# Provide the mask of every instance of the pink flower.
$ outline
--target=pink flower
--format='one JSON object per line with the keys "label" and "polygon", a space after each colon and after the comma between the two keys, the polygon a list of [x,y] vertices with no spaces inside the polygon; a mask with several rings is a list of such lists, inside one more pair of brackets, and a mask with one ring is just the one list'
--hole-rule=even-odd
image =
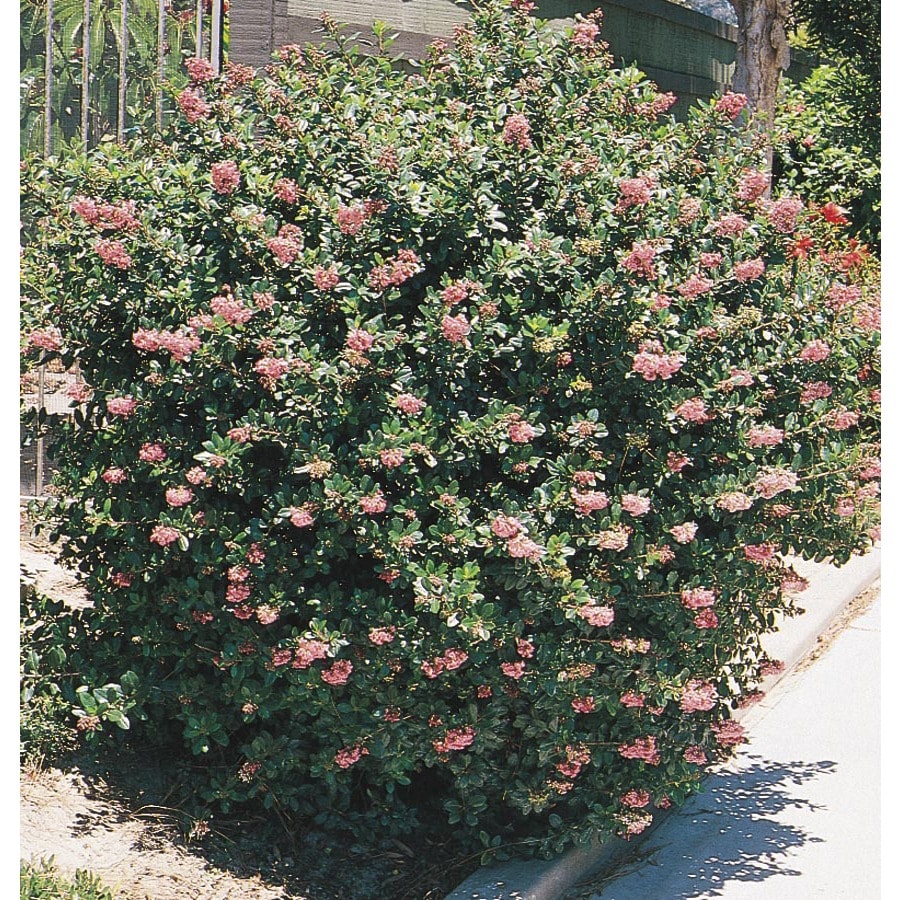
{"label": "pink flower", "polygon": [[359,232],[366,221],[368,217],[364,206],[357,204],[351,207],[341,204],[338,209],[335,215],[335,219],[342,234],[354,236]]}
{"label": "pink flower", "polygon": [[693,621],[696,627],[700,629],[715,629],[718,625],[718,618],[714,611],[710,609],[704,609],[695,616]]}
{"label": "pink flower", "polygon": [[86,383],[77,382],[72,384],[66,389],[66,394],[70,399],[76,403],[84,403],[92,396],[92,392]]}
{"label": "pink flower", "polygon": [[387,501],[379,491],[377,494],[364,497],[360,499],[359,504],[362,511],[368,515],[377,515],[383,513],[387,507]]}
{"label": "pink flower", "polygon": [[831,425],[834,429],[839,431],[846,430],[857,425],[860,417],[859,413],[841,408],[835,411],[830,420]]}
{"label": "pink flower", "polygon": [[141,461],[152,463],[161,462],[167,458],[167,452],[161,444],[153,442],[143,444],[140,449],[138,454]]}
{"label": "pink flower", "polygon": [[681,602],[686,608],[695,610],[709,607],[715,604],[716,600],[716,594],[715,590],[703,587],[684,589],[681,594]]}
{"label": "pink flower", "polygon": [[588,604],[577,609],[577,615],[583,619],[589,624],[595,627],[608,627],[614,620],[615,615],[613,608],[606,606],[598,606],[594,604]]}
{"label": "pink flower", "polygon": [[622,510],[631,514],[637,517],[644,515],[650,510],[651,504],[650,499],[636,494],[626,494],[621,497],[620,503]]}
{"label": "pink flower", "polygon": [[595,42],[600,30],[598,25],[592,22],[582,21],[574,24],[571,40],[572,45],[581,50],[592,51],[595,49]]}
{"label": "pink flower", "polygon": [[796,198],[789,197],[776,200],[769,209],[768,216],[770,222],[777,232],[790,233],[795,230],[798,216],[803,208],[803,203]]}
{"label": "pink flower", "polygon": [[272,624],[278,620],[279,616],[279,612],[276,608],[269,605],[262,605],[256,609],[256,617],[259,622],[264,625]]}
{"label": "pink flower", "polygon": [[272,653],[272,665],[275,667],[279,667],[285,665],[290,662],[292,655],[291,649],[283,649],[273,648]]}
{"label": "pink flower", "polygon": [[310,510],[305,507],[302,508],[290,507],[290,520],[291,524],[300,529],[310,527],[314,524],[315,519]]}
{"label": "pink flower", "polygon": [[593,712],[596,707],[594,696],[589,696],[582,698],[574,698],[571,702],[572,708],[577,712],[587,714]]}
{"label": "pink flower", "polygon": [[394,399],[394,403],[400,411],[410,415],[417,415],[426,405],[425,401],[409,393],[398,394]]}
{"label": "pink flower", "polygon": [[712,724],[712,729],[715,733],[717,743],[721,746],[733,746],[742,743],[746,741],[744,729],[740,724],[732,720]]}
{"label": "pink flower", "polygon": [[688,279],[675,287],[679,294],[688,299],[694,299],[698,296],[709,291],[714,285],[713,281],[701,275],[694,273]]}
{"label": "pink flower", "polygon": [[646,791],[640,790],[630,790],[620,797],[622,804],[632,808],[641,808],[647,806],[650,801],[650,794]]}
{"label": "pink flower", "polygon": [[157,525],[152,529],[149,541],[155,543],[162,547],[166,547],[171,544],[177,541],[181,538],[181,533],[175,528],[162,525]]}
{"label": "pink flower", "polygon": [[852,517],[856,511],[856,507],[853,499],[845,497],[838,500],[834,509],[835,514],[840,517]]}
{"label": "pink flower", "polygon": [[463,342],[468,334],[470,333],[471,327],[465,315],[460,314],[456,316],[445,315],[442,320],[441,325],[441,330],[444,337],[449,341],[455,343]]}
{"label": "pink flower", "polygon": [[598,532],[593,539],[594,545],[602,549],[606,549],[616,551],[622,551],[628,546],[631,527],[618,524],[609,529]]}
{"label": "pink flower", "polygon": [[831,350],[828,344],[821,340],[813,340],[807,344],[799,354],[799,359],[809,362],[817,362],[822,361],[830,355]]}
{"label": "pink flower", "polygon": [[682,453],[671,451],[667,455],[666,464],[668,469],[674,473],[679,473],[684,468],[692,463],[691,459]]}
{"label": "pink flower", "polygon": [[200,348],[202,341],[194,334],[188,334],[181,332],[163,332],[159,334],[159,346],[168,351],[176,361],[183,361],[189,358],[193,352]]}
{"label": "pink flower", "polygon": [[825,399],[832,395],[833,389],[827,382],[816,382],[806,383],[803,388],[800,395],[800,402],[803,404],[809,404],[821,399]]}
{"label": "pink flower", "polygon": [[452,306],[465,300],[469,297],[471,284],[467,279],[460,281],[454,281],[442,290],[441,295],[444,304],[448,306]]}
{"label": "pink flower", "polygon": [[660,757],[656,745],[656,738],[652,735],[641,737],[636,739],[630,743],[624,743],[618,746],[618,753],[625,758],[634,759],[640,759],[651,765],[658,765],[660,761]]}
{"label": "pink flower", "polygon": [[677,101],[677,96],[670,91],[665,93],[657,94],[652,100],[635,104],[635,113],[652,119],[668,111]]}
{"label": "pink flower", "polygon": [[245,566],[230,566],[227,572],[227,581],[234,583],[242,583],[247,581],[250,576],[250,570]]}
{"label": "pink flower", "polygon": [[232,428],[227,431],[227,437],[234,442],[243,444],[251,441],[252,437],[252,430],[250,426],[238,426]]}
{"label": "pink flower", "polygon": [[685,358],[679,354],[665,354],[660,342],[654,340],[650,341],[643,341],[639,346],[639,352],[635,355],[632,365],[632,371],[638,372],[647,381],[653,381],[657,378],[664,380],[671,378],[683,365]]}
{"label": "pink flower", "polygon": [[461,728],[448,729],[444,740],[435,740],[432,742],[435,750],[440,754],[444,754],[452,751],[465,749],[473,743],[476,733],[475,728],[469,726]]}
{"label": "pink flower", "polygon": [[296,643],[294,651],[294,657],[291,664],[292,668],[301,669],[306,669],[316,660],[327,658],[328,643],[313,639],[300,638]]}
{"label": "pink flower", "polygon": [[715,111],[723,115],[732,120],[736,119],[747,105],[747,98],[744,94],[727,92],[715,104]]}
{"label": "pink flower", "polygon": [[133,581],[133,577],[131,573],[116,572],[111,574],[111,580],[114,586],[122,588],[130,587]]}
{"label": "pink flower", "polygon": [[717,236],[724,237],[736,237],[742,235],[749,227],[749,223],[746,218],[736,213],[727,213],[711,224]]}
{"label": "pink flower", "polygon": [[535,653],[535,646],[531,641],[520,638],[516,640],[516,649],[518,654],[523,658],[527,659],[533,657]]}
{"label": "pink flower", "polygon": [[737,198],[748,202],[752,202],[765,194],[769,187],[770,183],[770,178],[768,174],[757,170],[747,170],[741,176],[736,194]]}
{"label": "pink flower", "polygon": [[693,522],[686,522],[669,528],[669,532],[678,543],[690,543],[695,537],[698,530],[697,524]]}
{"label": "pink flower", "polygon": [[508,437],[514,443],[528,443],[533,439],[536,433],[535,430],[529,423],[517,420],[512,422],[508,426]]}
{"label": "pink flower", "polygon": [[515,662],[502,662],[500,668],[504,675],[515,680],[519,680],[525,675],[526,665],[524,661],[517,661]]}
{"label": "pink flower", "polygon": [[641,206],[649,203],[652,198],[652,192],[657,186],[654,178],[647,176],[640,176],[632,179],[626,179],[619,182],[620,197],[617,206],[620,211],[634,206]]}
{"label": "pink flower", "polygon": [[261,357],[254,365],[254,371],[265,378],[274,380],[283,377],[290,369],[290,363],[288,360],[272,357]]}
{"label": "pink flower", "polygon": [[533,144],[530,135],[530,124],[528,118],[522,114],[513,114],[508,117],[504,124],[502,132],[502,139],[505,143],[515,145],[518,149],[523,150],[530,148]]}
{"label": "pink flower", "polygon": [[768,565],[773,561],[776,549],[775,545],[764,543],[762,544],[748,544],[743,547],[743,552],[746,559],[763,565]]}
{"label": "pink flower", "polygon": [[355,745],[350,747],[345,747],[338,751],[334,758],[335,763],[342,769],[348,769],[359,761],[363,755],[368,755],[368,749]]}
{"label": "pink flower", "polygon": [[233,161],[228,161],[214,163],[211,167],[211,173],[214,189],[217,193],[228,195],[234,192],[240,184],[240,174],[237,164]]}
{"label": "pink flower", "polygon": [[729,512],[733,512],[744,511],[752,507],[753,499],[743,492],[729,492],[722,495],[716,499],[716,506]]}
{"label": "pink flower", "polygon": [[419,666],[427,678],[434,679],[438,677],[444,670],[445,666],[444,658],[439,656],[430,660],[423,660]]}
{"label": "pink flower", "polygon": [[203,484],[208,478],[207,473],[200,467],[194,467],[186,472],[185,477],[190,484],[196,485]]}
{"label": "pink flower", "polygon": [[203,97],[200,92],[191,87],[187,87],[177,95],[177,101],[178,105],[188,122],[192,124],[207,116],[210,111],[210,107]]}
{"label": "pink flower", "polygon": [[173,507],[181,507],[190,503],[194,497],[193,492],[188,488],[180,486],[178,487],[170,488],[166,490],[165,495],[166,502]]}
{"label": "pink flower", "polygon": [[448,648],[443,655],[444,666],[446,670],[451,671],[460,668],[468,659],[468,653],[458,648]]}
{"label": "pink flower", "polygon": [[701,267],[709,269],[716,268],[722,263],[723,257],[721,253],[715,252],[704,252],[699,254],[699,263]]}
{"label": "pink flower", "polygon": [[263,563],[265,559],[266,555],[264,551],[259,543],[252,543],[246,554],[246,558],[249,563],[254,565]]}
{"label": "pink flower", "polygon": [[622,267],[636,275],[644,277],[651,280],[657,278],[657,271],[653,261],[656,255],[656,249],[651,242],[634,242],[630,251],[621,261]]}
{"label": "pink flower", "polygon": [[374,628],[370,629],[368,636],[369,640],[377,646],[388,644],[394,641],[396,634],[396,628],[393,626]]}
{"label": "pink flower", "polygon": [[192,57],[185,60],[185,68],[187,69],[190,80],[195,83],[205,83],[214,79],[216,75],[215,71],[211,63],[206,59]]}
{"label": "pink flower", "polygon": [[280,236],[271,237],[266,240],[266,245],[282,266],[290,265],[296,259],[300,252],[301,246],[297,240]]}
{"label": "pink flower", "polygon": [[765,272],[765,263],[761,258],[758,258],[734,264],[733,273],[736,280],[742,282],[750,281],[760,277]]}
{"label": "pink flower", "polygon": [[108,484],[120,484],[127,480],[127,475],[123,469],[116,467],[111,467],[102,473],[101,479]]}
{"label": "pink flower", "polygon": [[514,538],[520,533],[522,526],[520,521],[514,517],[503,515],[499,515],[493,521],[491,525],[492,532],[497,536],[504,539]]}
{"label": "pink flower", "polygon": [[572,494],[573,500],[579,514],[582,515],[588,515],[594,511],[602,510],[608,507],[609,503],[609,498],[604,492],[596,491],[589,491],[584,493],[580,493],[573,489]]}
{"label": "pink flower", "polygon": [[536,562],[547,552],[535,542],[528,538],[523,534],[519,534],[508,541],[507,546],[507,550],[510,556],[514,558],[523,558],[531,562]]}
{"label": "pink flower", "polygon": [[230,325],[244,324],[253,316],[254,310],[245,306],[241,300],[228,295],[214,297],[209,304],[213,314],[220,316]]}
{"label": "pink flower", "polygon": [[627,708],[643,708],[645,705],[645,699],[644,695],[633,691],[627,691],[621,695],[619,703]]}
{"label": "pink flower", "polygon": [[350,350],[361,353],[365,353],[373,347],[375,340],[374,336],[360,329],[354,329],[349,332],[345,341],[346,347]]}
{"label": "pink flower", "polygon": [[683,754],[683,758],[686,762],[699,765],[704,765],[707,761],[707,757],[702,747],[695,745],[691,745],[684,750]]}
{"label": "pink flower", "polygon": [[297,184],[294,180],[282,178],[277,181],[273,187],[273,192],[276,197],[287,204],[295,204],[299,197]]}
{"label": "pink flower", "polygon": [[123,270],[129,268],[132,263],[132,258],[127,252],[123,244],[117,240],[113,240],[99,239],[93,247],[97,253],[106,264]]}
{"label": "pink flower", "polygon": [[333,686],[337,686],[346,684],[353,669],[352,661],[347,660],[337,660],[327,669],[322,670],[320,674],[323,681]]}
{"label": "pink flower", "polygon": [[710,421],[713,417],[708,410],[705,401],[697,397],[695,397],[684,401],[674,408],[674,414],[686,421],[701,424]]}
{"label": "pink flower", "polygon": [[379,457],[382,464],[387,468],[396,468],[402,465],[405,461],[405,455],[402,450],[393,448],[384,449],[379,452]]}
{"label": "pink flower", "polygon": [[226,602],[234,604],[242,603],[248,599],[252,593],[251,588],[248,584],[242,583],[229,583],[226,588],[225,597]]}
{"label": "pink flower", "polygon": [[826,305],[831,309],[837,313],[849,306],[857,304],[860,300],[862,296],[862,291],[860,287],[855,285],[846,285],[838,283],[831,286],[827,294]]}
{"label": "pink flower", "polygon": [[384,265],[374,267],[370,272],[368,278],[369,287],[382,292],[391,286],[399,286],[415,275],[420,266],[420,259],[414,251],[407,249],[403,249],[394,257],[388,260]]}
{"label": "pink flower", "polygon": [[313,281],[317,289],[324,292],[332,290],[340,283],[340,277],[337,268],[332,265],[326,269],[322,266],[317,266],[313,273]]}
{"label": "pink flower", "polygon": [[35,330],[30,333],[27,338],[28,344],[45,350],[51,352],[61,349],[62,345],[62,336],[58,328],[52,327],[41,330]]}
{"label": "pink flower", "polygon": [[780,493],[794,489],[797,485],[797,476],[794,472],[782,469],[774,469],[759,474],[754,483],[754,487],[758,494],[765,499],[770,499]]}
{"label": "pink flower", "polygon": [[702,205],[698,198],[691,197],[684,197],[679,203],[679,208],[678,223],[686,226],[691,224],[698,219],[702,211]]}
{"label": "pink flower", "polygon": [[680,707],[682,711],[689,714],[698,711],[708,711],[714,707],[719,696],[714,685],[692,678],[683,689],[680,701]]}
{"label": "pink flower", "polygon": [[784,438],[784,431],[769,425],[763,426],[754,426],[750,428],[747,434],[747,441],[749,446],[753,448],[777,446],[783,442]]}

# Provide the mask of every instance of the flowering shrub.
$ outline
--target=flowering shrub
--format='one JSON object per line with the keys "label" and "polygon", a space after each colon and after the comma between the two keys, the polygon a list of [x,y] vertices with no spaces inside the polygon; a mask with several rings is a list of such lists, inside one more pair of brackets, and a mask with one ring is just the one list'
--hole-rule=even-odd
{"label": "flowering shrub", "polygon": [[[210,761],[198,790],[223,807],[252,799],[302,815],[334,816],[401,831],[438,813],[469,841],[549,850],[594,834],[638,834],[657,808],[684,801],[709,764],[744,740],[730,714],[773,667],[757,641],[803,585],[780,554],[845,561],[876,538],[878,460],[878,290],[872,260],[850,265],[844,224],[802,197],[765,198],[760,153],[740,121],[741,97],[699,106],[684,125],[657,118],[667,105],[638,73],[613,71],[590,16],[569,35],[541,28],[524,12],[488,2],[412,75],[355,51],[327,19],[336,50],[283,48],[280,63],[255,80],[235,68],[195,83],[188,113],[168,146],[109,147],[86,161],[29,163],[24,174],[26,361],[48,356],[79,364],[91,389],[79,391],[74,424],[56,444],[56,498],[44,510],[94,595],[89,659],[99,685],[129,667],[140,679],[136,711]],[[86,218],[74,207],[82,197],[133,216]]]}

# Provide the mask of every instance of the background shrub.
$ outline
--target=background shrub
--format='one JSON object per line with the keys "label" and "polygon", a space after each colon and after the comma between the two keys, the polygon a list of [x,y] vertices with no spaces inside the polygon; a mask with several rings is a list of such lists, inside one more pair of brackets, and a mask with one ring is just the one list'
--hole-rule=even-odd
{"label": "background shrub", "polygon": [[840,211],[785,194],[766,200],[760,152],[741,123],[742,98],[731,95],[698,108],[683,125],[662,117],[670,102],[634,71],[614,71],[598,39],[597,14],[560,35],[492,1],[412,74],[393,67],[384,33],[379,54],[363,57],[326,18],[332,48],[286,48],[262,78],[231,65],[220,79],[198,70],[179,100],[186,119],[165,146],[145,144],[24,166],[24,358],[78,362],[89,386],[75,393],[75,422],[56,443],[56,496],[43,513],[93,594],[86,656],[94,684],[119,681],[125,668],[134,710],[206,761],[196,790],[222,808],[253,799],[274,811],[401,832],[445,822],[467,843],[547,850],[590,836],[643,831],[654,809],[683,801],[710,763],[744,740],[729,711],[750,699],[771,667],[758,641],[805,586],[778,554],[844,561],[877,537],[878,293],[873,261],[853,252]]}

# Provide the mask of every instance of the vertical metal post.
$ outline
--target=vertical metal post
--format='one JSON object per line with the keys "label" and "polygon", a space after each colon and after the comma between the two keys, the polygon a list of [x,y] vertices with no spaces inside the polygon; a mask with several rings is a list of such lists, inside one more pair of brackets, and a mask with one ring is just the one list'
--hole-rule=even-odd
{"label": "vertical metal post", "polygon": [[223,10],[223,0],[213,0],[212,5],[212,15],[210,35],[210,61],[216,74],[220,73],[222,44]]}
{"label": "vertical metal post", "polygon": [[163,124],[163,84],[165,77],[166,21],[166,0],[158,0],[158,22],[157,73],[158,81],[156,95],[156,131],[161,133]]}
{"label": "vertical metal post", "polygon": [[118,117],[117,138],[120,143],[124,142],[126,115],[127,85],[127,61],[128,39],[128,0],[121,0],[121,21],[118,98]]}
{"label": "vertical metal post", "polygon": [[90,95],[90,62],[91,44],[90,40],[91,30],[91,0],[84,0],[84,8],[82,28],[82,95],[81,122],[82,140],[86,151],[89,146],[89,117]]}
{"label": "vertical metal post", "polygon": [[52,62],[52,55],[54,20],[54,9],[53,0],[47,0],[45,46],[45,70],[44,149],[45,156],[49,156],[52,148],[51,140],[52,110],[52,83],[53,79]]}
{"label": "vertical metal post", "polygon": [[203,0],[197,0],[196,7],[196,40],[195,57],[199,59],[203,57]]}
{"label": "vertical metal post", "polygon": [[36,448],[35,493],[37,497],[43,496],[44,478],[44,448],[43,427],[40,422],[40,413],[44,410],[45,396],[45,379],[46,367],[42,362],[38,371],[38,393],[37,404],[38,418]]}

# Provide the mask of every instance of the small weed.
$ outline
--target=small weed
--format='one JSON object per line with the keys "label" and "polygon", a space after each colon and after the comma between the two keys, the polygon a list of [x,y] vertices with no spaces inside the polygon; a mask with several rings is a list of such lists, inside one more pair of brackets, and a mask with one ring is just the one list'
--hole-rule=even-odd
{"label": "small weed", "polygon": [[41,860],[39,866],[23,862],[20,868],[20,900],[116,900],[115,896],[109,888],[104,887],[98,877],[84,870],[77,870],[72,881],[59,875],[52,857],[47,860]]}

